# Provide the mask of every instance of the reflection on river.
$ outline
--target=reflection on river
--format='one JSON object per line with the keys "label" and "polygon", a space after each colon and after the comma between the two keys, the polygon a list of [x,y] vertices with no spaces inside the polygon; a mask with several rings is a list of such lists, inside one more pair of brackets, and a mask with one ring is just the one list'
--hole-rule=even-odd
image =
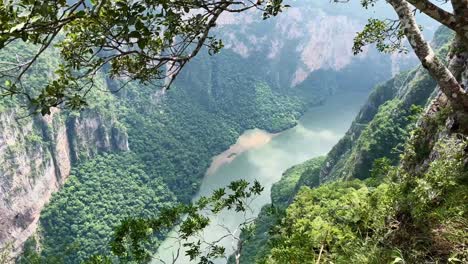
{"label": "reflection on river", "polygon": [[[265,188],[261,196],[257,198],[252,205],[253,215],[257,215],[262,206],[270,202],[270,189],[273,183],[277,182],[285,170],[292,166],[303,162],[313,157],[325,155],[344,134],[367,97],[367,93],[357,92],[347,92],[336,95],[321,106],[312,108],[302,117],[298,125],[277,135],[273,135],[257,129],[247,131],[239,138],[238,142],[227,151],[215,157],[212,165],[202,183],[198,197],[211,195],[213,190],[224,187],[234,180],[243,179],[252,182],[257,179]],[[203,235],[205,240],[212,241],[219,238],[226,233],[225,227],[234,230],[244,219],[241,215],[226,211],[212,218],[212,223],[205,231]],[[157,255],[167,263],[172,263],[172,257],[179,245],[173,238],[167,238],[159,248]],[[227,254],[233,254],[236,244],[233,240],[226,239],[222,245],[226,247]],[[189,263],[182,251],[177,262],[183,264]],[[226,263],[225,259],[216,261],[216,263]],[[156,259],[153,263],[163,263]]]}

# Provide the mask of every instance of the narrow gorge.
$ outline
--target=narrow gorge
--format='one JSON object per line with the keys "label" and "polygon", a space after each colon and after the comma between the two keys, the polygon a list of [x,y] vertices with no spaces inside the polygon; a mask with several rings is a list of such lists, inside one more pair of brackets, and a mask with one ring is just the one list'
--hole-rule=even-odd
{"label": "narrow gorge", "polygon": [[[189,264],[408,263],[464,263],[468,260],[467,235],[468,164],[467,153],[468,117],[466,109],[453,102],[466,95],[468,50],[464,28],[464,14],[468,9],[452,1],[428,6],[407,0],[336,3],[313,1],[207,1],[33,1],[7,1],[0,6],[0,219],[0,264],[107,264],[116,263]],[[416,50],[415,43],[425,38],[431,40],[426,50],[444,71],[434,71]],[[446,97],[446,80],[450,80],[454,94]],[[416,10],[407,14],[411,19],[402,18],[403,7]],[[441,72],[450,76],[442,80],[435,75]],[[414,19],[421,27],[411,28]]]}
{"label": "narrow gorge", "polygon": [[[114,95],[99,91],[95,96],[102,98],[93,108],[82,113],[72,113],[56,111],[46,117],[20,118],[27,113],[18,113],[21,109],[6,100],[2,115],[2,165],[2,216],[1,241],[6,244],[14,241],[14,248],[18,249],[35,232],[41,211],[55,191],[59,190],[66,181],[72,169],[102,153],[132,151],[141,160],[149,177],[162,177],[169,189],[180,188],[186,190],[176,195],[180,201],[187,201],[197,192],[199,185],[212,156],[226,149],[245,129],[258,128],[275,133],[295,125],[298,119],[310,105],[316,105],[346,88],[345,84],[355,79],[352,73],[360,71],[368,65],[373,65],[375,80],[362,80],[353,90],[368,91],[373,84],[390,76],[393,65],[390,58],[377,69],[373,62],[385,57],[376,53],[353,58],[349,48],[352,43],[351,36],[361,22],[342,15],[328,15],[319,8],[312,7],[308,9],[293,8],[271,23],[270,32],[255,33],[255,28],[264,27],[254,14],[246,14],[244,19],[250,22],[239,28],[239,18],[224,18],[221,23],[220,33],[230,32],[226,38],[227,49],[219,56],[195,59],[176,83],[176,87],[160,100],[151,88],[134,85]],[[45,69],[41,66],[27,77],[33,82],[42,80]],[[328,48],[326,38],[341,37],[343,41]],[[102,90],[112,90],[113,82],[100,79]],[[212,120],[200,129],[191,126],[202,119]],[[185,135],[177,128],[166,127],[166,122],[178,123],[178,119]],[[180,152],[174,151],[170,154],[163,150],[174,144],[179,145]],[[283,65],[296,64],[290,73],[285,72]],[[318,17],[309,19],[306,12],[318,13]],[[323,32],[309,32],[308,28],[323,28]],[[328,50],[316,58],[315,49]],[[146,136],[140,132],[142,126],[147,132]],[[199,130],[190,133],[191,129]]]}

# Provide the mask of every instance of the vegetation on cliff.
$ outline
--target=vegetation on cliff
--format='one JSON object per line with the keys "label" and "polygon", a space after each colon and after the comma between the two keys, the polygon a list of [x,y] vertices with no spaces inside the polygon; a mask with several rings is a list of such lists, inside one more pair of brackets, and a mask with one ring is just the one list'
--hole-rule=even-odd
{"label": "vegetation on cliff", "polygon": [[[421,263],[425,262],[446,263],[463,263],[468,261],[467,246],[468,209],[466,202],[468,190],[467,137],[468,120],[464,111],[446,105],[446,100],[439,98],[431,102],[423,113],[421,109],[433,95],[434,83],[424,71],[416,70],[397,77],[374,91],[346,135],[328,155],[316,175],[321,185],[302,186],[284,211],[262,211],[256,232],[246,240],[243,259],[248,263],[380,263]],[[440,29],[435,39],[443,55],[452,35]],[[287,173],[281,182],[288,183],[290,177]],[[286,184],[284,190],[292,190]],[[272,205],[284,206],[280,202]]]}
{"label": "vegetation on cliff", "polygon": [[119,154],[103,154],[78,166],[74,169],[62,190],[55,195],[41,215],[41,245],[43,249],[42,254],[46,257],[62,257],[63,263],[78,263],[83,261],[91,255],[109,252],[109,242],[115,228],[123,220],[130,217],[137,217],[146,218],[153,217],[159,214],[161,208],[172,206],[175,202],[175,196],[164,183],[161,178],[150,177],[145,173],[143,165],[139,162],[135,155],[131,153]]}
{"label": "vegetation on cliff", "polygon": [[418,153],[409,151],[418,145],[417,140],[410,140],[406,147],[407,152],[402,157],[404,165],[398,167],[384,166],[380,163],[372,170],[380,172],[367,180],[339,181],[324,184],[314,190],[304,186],[286,211],[286,215],[278,226],[269,232],[274,234],[269,243],[271,248],[268,255],[257,262],[262,263],[311,263],[324,262],[347,263],[351,262],[366,263],[417,263],[426,262],[463,263],[468,260],[466,244],[468,238],[466,235],[468,208],[465,202],[468,194],[466,156],[467,139],[457,134],[440,138],[431,151],[437,153],[437,157],[424,156],[424,160],[431,160],[426,170],[418,172],[412,171],[408,160],[413,160],[411,156]]}
{"label": "vegetation on cliff", "polygon": [[[108,80],[96,85],[96,78],[104,67],[116,88],[116,79],[140,80],[116,104],[122,121],[115,129],[128,130],[134,153],[99,156],[82,164],[70,182],[55,198],[41,220],[44,238],[42,256],[56,258],[72,243],[85,247],[73,251],[66,262],[82,261],[94,254],[109,254],[108,246],[98,244],[108,242],[111,227],[122,221],[106,210],[114,209],[111,202],[132,191],[151,196],[162,193],[172,203],[171,187],[178,199],[186,203],[195,191],[211,156],[231,142],[243,129],[265,125],[273,132],[292,126],[307,102],[294,97],[277,96],[271,84],[259,78],[239,76],[231,72],[223,76],[223,67],[213,67],[205,97],[179,90],[162,99],[145,85],[154,80],[163,80],[170,86],[183,67],[205,46],[210,53],[218,53],[223,44],[209,34],[223,11],[235,13],[259,7],[265,18],[277,15],[284,6],[280,1],[241,2],[246,8],[230,9],[239,2],[226,1],[186,3],[182,1],[160,2],[88,1],[45,3],[26,1],[7,2],[0,6],[0,48],[12,48],[18,42],[29,42],[40,47],[26,58],[12,58],[0,72],[2,96],[17,96],[30,105],[32,113],[51,114],[51,107],[64,106],[74,110],[86,105],[85,96],[97,86],[106,88]],[[292,169],[274,189],[272,211],[278,215],[266,221],[275,235],[265,236],[265,226],[253,227],[254,239],[245,238],[254,246],[269,238],[269,244],[249,259],[262,263],[379,262],[467,262],[467,185],[466,148],[468,96],[465,90],[468,53],[468,6],[465,0],[451,0],[453,13],[427,1],[386,0],[399,17],[397,21],[372,19],[355,38],[354,53],[362,52],[365,45],[373,43],[381,52],[404,51],[403,38],[407,39],[425,69],[403,74],[414,83],[406,90],[381,87],[382,97],[374,97],[380,104],[369,109],[370,116],[362,116],[347,135],[324,161],[315,160]],[[116,213],[120,216],[131,216],[144,219],[124,221],[117,228],[116,242],[130,240],[130,249],[120,244],[112,252],[132,261],[133,253],[142,253],[141,240],[159,231],[158,205],[133,196],[121,206],[136,206],[141,214],[131,215],[130,207]],[[450,47],[437,54],[423,37],[412,9],[418,10],[456,32]],[[60,51],[61,60],[39,66],[55,69],[53,76],[24,86],[24,77],[53,43]],[[208,224],[207,218],[195,213],[192,220],[193,207],[189,204],[185,239]],[[433,92],[433,83],[428,75],[436,82],[440,91],[423,115],[417,116]],[[225,252],[215,244],[200,261],[206,263]],[[189,243],[189,256],[203,255],[198,244]],[[123,193],[108,191],[106,184],[124,184]],[[109,197],[109,204],[97,202],[96,192]],[[113,174],[96,175],[111,163]],[[90,185],[79,182],[80,178],[95,179],[100,182]],[[364,8],[373,7],[377,0],[361,1]],[[231,91],[241,82],[240,99]],[[109,262],[109,257],[91,258],[93,262]],[[233,208],[230,197],[220,207]],[[143,258],[136,254],[137,261],[149,261],[146,250]],[[139,165],[134,167],[121,161],[122,157]],[[81,191],[89,200],[86,204],[80,201]],[[195,103],[184,103],[184,98],[195,98]],[[174,167],[181,168],[180,175],[172,174]],[[201,200],[203,206],[217,200]],[[154,188],[146,189],[140,185],[147,183]],[[254,193],[260,192],[261,187],[254,185]],[[251,197],[240,190],[240,197]],[[111,178],[123,171],[118,180]],[[147,107],[129,107],[142,103]],[[225,192],[213,195],[221,199]],[[1,111],[12,104],[2,104]],[[237,106],[245,112],[235,113]],[[142,128],[152,133],[139,133]],[[64,218],[59,227],[53,221],[60,221]],[[236,185],[231,190],[237,195]]]}

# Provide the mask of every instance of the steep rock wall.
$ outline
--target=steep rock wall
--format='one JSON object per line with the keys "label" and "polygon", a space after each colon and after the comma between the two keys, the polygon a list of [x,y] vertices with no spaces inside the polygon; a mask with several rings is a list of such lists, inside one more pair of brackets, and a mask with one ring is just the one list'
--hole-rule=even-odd
{"label": "steep rock wall", "polygon": [[413,55],[396,55],[390,56],[376,53],[373,49],[366,49],[356,57],[352,52],[354,34],[362,29],[367,20],[366,15],[352,16],[343,11],[331,12],[318,4],[309,2],[310,3],[294,3],[293,7],[285,9],[280,16],[263,21],[259,12],[253,11],[242,14],[223,14],[219,23],[220,27],[219,33],[226,47],[244,58],[250,58],[262,62],[262,71],[269,75],[271,80],[276,80],[281,87],[293,87],[303,84],[316,70],[323,70],[337,72],[344,71],[347,67],[364,62],[371,65],[386,62],[394,75],[399,71],[412,68],[417,62]]}
{"label": "steep rock wall", "polygon": [[[366,178],[370,176],[374,160],[383,157],[394,157],[393,162],[398,161],[398,155],[394,149],[403,143],[401,138],[404,131],[399,131],[385,134],[382,127],[389,126],[382,123],[388,121],[396,123],[410,115],[412,105],[424,107],[437,92],[436,83],[423,67],[419,66],[411,71],[399,74],[387,82],[377,87],[373,92],[353,122],[350,128],[345,135],[333,148],[328,154],[320,174],[320,181],[324,182],[342,178]],[[445,58],[449,45],[454,33],[444,27],[440,27],[436,32],[432,43],[433,47],[439,51],[439,57]],[[390,108],[383,108],[384,104],[390,101],[400,105],[390,113],[384,113]],[[379,136],[387,137],[385,141],[375,144]],[[398,110],[406,109],[406,115]],[[395,136],[399,139],[389,137]],[[388,145],[383,147],[384,143]]]}
{"label": "steep rock wall", "polygon": [[0,248],[7,247],[13,250],[13,255],[17,254],[23,243],[36,229],[41,210],[48,202],[52,194],[59,189],[69,175],[72,165],[77,161],[91,157],[102,151],[128,150],[128,141],[125,131],[118,127],[114,118],[105,118],[96,111],[87,111],[79,115],[66,115],[56,110],[51,115],[43,117],[22,117],[21,111],[17,109],[10,109],[0,114],[0,182]]}

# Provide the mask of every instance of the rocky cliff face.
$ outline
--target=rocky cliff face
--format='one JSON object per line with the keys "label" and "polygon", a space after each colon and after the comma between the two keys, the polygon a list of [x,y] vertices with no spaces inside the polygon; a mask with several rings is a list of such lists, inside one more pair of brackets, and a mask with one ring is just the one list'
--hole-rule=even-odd
{"label": "rocky cliff face", "polygon": [[[370,96],[344,137],[333,148],[328,155],[320,174],[320,181],[324,182],[342,178],[369,178],[374,160],[384,157],[390,157],[394,163],[399,160],[396,148],[401,147],[405,140],[404,130],[384,131],[390,121],[395,126],[410,122],[407,118],[411,115],[411,109],[413,105],[425,107],[437,92],[436,83],[423,67],[418,67],[411,71],[400,74],[387,82],[377,87]],[[453,34],[447,29],[442,27],[437,30],[432,45],[439,50],[439,56],[444,57]],[[384,107],[385,103],[389,104],[391,100],[396,107]]]}
{"label": "rocky cliff face", "polygon": [[113,119],[104,118],[98,111],[87,111],[79,115],[68,115],[55,111],[51,115],[43,117],[22,117],[21,111],[16,109],[10,109],[0,114],[0,233],[0,248],[11,247],[15,255],[26,239],[35,231],[41,210],[49,200],[53,192],[57,191],[69,175],[73,163],[104,151],[128,150],[128,143],[126,133],[116,125],[118,123]]}
{"label": "rocky cliff face", "polygon": [[[367,57],[367,51],[357,58],[352,53],[353,37],[362,25],[361,21],[342,15],[328,15],[319,8],[311,6],[291,7],[278,17],[263,22],[257,12],[246,13],[241,16],[234,14],[226,14],[221,21],[221,34],[227,47],[245,58],[250,57],[255,54],[261,54],[268,64],[268,70],[274,72],[275,68],[290,72],[287,76],[287,80],[282,80],[290,86],[296,86],[302,82],[313,72],[319,69],[327,69],[339,71],[356,59]],[[286,64],[288,68],[280,67]]]}
{"label": "rocky cliff face", "polygon": [[286,87],[293,87],[301,84],[314,72],[318,70],[325,70],[339,72],[354,64],[358,64],[364,61],[368,64],[378,64],[388,59],[389,66],[394,74],[412,67],[417,63],[414,56],[408,55],[391,56],[379,54],[367,49],[357,56],[353,55],[352,47],[355,34],[361,30],[367,21],[367,15],[352,16],[343,10],[331,12],[319,4],[312,2],[308,3],[294,3],[293,7],[287,8],[280,16],[262,21],[260,13],[253,11],[241,15],[229,13],[221,17],[219,34],[223,40],[226,48],[232,50],[244,58],[252,58],[265,64],[264,72],[270,73],[270,79],[277,79],[280,85]]}

